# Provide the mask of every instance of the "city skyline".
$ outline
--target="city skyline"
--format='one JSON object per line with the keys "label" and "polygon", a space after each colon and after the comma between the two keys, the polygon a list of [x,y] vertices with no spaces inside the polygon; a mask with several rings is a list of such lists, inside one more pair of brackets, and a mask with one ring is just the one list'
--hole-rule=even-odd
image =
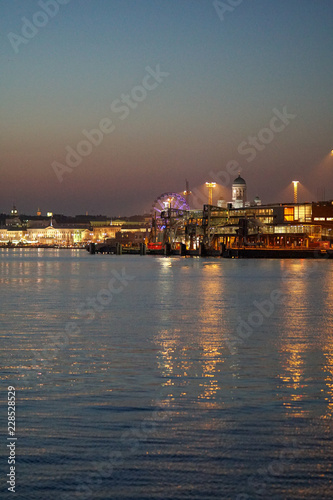
{"label": "city skyline", "polygon": [[[222,185],[215,182],[207,182],[200,186],[190,190],[188,181],[185,179],[185,191],[161,193],[154,201],[146,212],[125,214],[119,213],[115,211],[111,214],[107,212],[103,213],[93,213],[82,210],[76,213],[55,212],[47,208],[38,206],[37,210],[30,212],[13,202],[10,209],[0,212],[4,216],[28,216],[46,218],[52,219],[53,216],[80,217],[105,217],[113,219],[137,217],[147,216],[151,217],[157,207],[168,206],[180,208],[187,203],[190,211],[199,211],[203,209],[205,204],[222,207],[234,202],[234,195],[233,190],[234,184],[240,178],[245,183],[247,191],[247,182],[240,176],[241,168],[238,172],[238,176],[231,181],[232,174],[231,169],[234,165],[230,162],[229,168],[216,173],[217,174],[212,176],[226,182]],[[273,205],[299,204],[321,202],[333,202],[326,194],[326,187],[317,190],[317,200],[305,199],[307,194],[311,192],[297,180],[293,180],[284,192],[287,193],[286,199],[274,201],[270,200],[263,204],[268,206]],[[252,196],[251,189],[249,199],[245,196],[248,204],[253,206],[262,203],[260,196]],[[226,191],[226,185],[230,187],[229,192]],[[167,204],[163,205],[163,200],[168,200]],[[176,200],[175,204],[172,200]]]}
{"label": "city skyline", "polygon": [[185,188],[185,179],[189,180],[190,188],[208,198],[205,182],[212,181],[224,186],[217,189],[214,197],[230,198],[231,184],[239,170],[247,181],[249,197],[259,196],[264,203],[293,201],[293,179],[299,180],[299,200],[303,202],[325,197],[333,199],[332,156],[332,93],[333,5],[331,1],[315,2],[310,0],[238,2],[146,1],[141,3],[119,0],[78,3],[74,0],[28,1],[4,5],[0,22],[3,44],[1,59],[3,79],[2,182],[0,212],[8,213],[14,202],[22,212],[34,214],[39,206],[45,211],[73,215],[82,213],[130,216],[149,212],[154,200],[163,192],[182,192]]}

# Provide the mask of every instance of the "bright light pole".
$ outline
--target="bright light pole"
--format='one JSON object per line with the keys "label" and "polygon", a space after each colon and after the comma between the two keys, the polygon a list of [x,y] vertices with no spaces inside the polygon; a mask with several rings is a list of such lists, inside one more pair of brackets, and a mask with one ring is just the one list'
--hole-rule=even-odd
{"label": "bright light pole", "polygon": [[296,204],[298,200],[298,185],[299,181],[292,181],[294,185],[294,203]]}
{"label": "bright light pole", "polygon": [[171,210],[172,206],[172,202],[174,198],[173,197],[169,197],[167,201],[169,202],[169,207]]}
{"label": "bright light pole", "polygon": [[189,204],[189,196],[191,195],[191,191],[189,189],[189,185],[188,180],[185,180],[186,188],[184,192],[183,190],[183,193],[185,197],[187,204]]}
{"label": "bright light pole", "polygon": [[208,188],[209,191],[208,202],[209,205],[212,205],[213,192],[213,188],[217,187],[216,186],[216,182],[207,182],[205,183]]}

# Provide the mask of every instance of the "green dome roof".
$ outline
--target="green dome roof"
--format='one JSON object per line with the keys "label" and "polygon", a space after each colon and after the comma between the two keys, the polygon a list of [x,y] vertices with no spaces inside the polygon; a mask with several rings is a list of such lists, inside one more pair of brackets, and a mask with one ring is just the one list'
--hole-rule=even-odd
{"label": "green dome roof", "polygon": [[244,179],[239,175],[238,176],[233,182],[233,184],[241,184],[246,185],[246,183]]}

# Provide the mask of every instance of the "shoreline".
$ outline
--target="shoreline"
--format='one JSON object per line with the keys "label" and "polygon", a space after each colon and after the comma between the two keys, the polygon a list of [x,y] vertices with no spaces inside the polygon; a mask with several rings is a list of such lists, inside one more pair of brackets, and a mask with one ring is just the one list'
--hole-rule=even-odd
{"label": "shoreline", "polygon": [[179,249],[172,249],[167,244],[164,248],[156,250],[147,249],[145,245],[134,248],[133,247],[111,246],[100,243],[101,244],[90,244],[84,247],[67,247],[39,245],[33,246],[26,245],[4,246],[0,246],[0,249],[11,250],[31,250],[36,249],[41,250],[83,250],[87,251],[92,255],[98,254],[119,255],[127,255],[181,257],[209,257],[233,259],[329,259],[333,259],[333,249],[323,249],[317,248],[313,249],[263,248],[226,248],[219,250],[208,249],[201,247],[196,250],[189,250],[183,247]]}

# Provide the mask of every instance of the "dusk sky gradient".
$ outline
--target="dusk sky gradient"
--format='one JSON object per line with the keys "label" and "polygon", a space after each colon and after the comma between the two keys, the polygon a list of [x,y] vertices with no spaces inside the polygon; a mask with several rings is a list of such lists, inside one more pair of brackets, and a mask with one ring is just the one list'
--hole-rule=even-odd
{"label": "dusk sky gradient", "polygon": [[[248,198],[253,199],[257,194],[265,203],[293,201],[292,180],[300,180],[299,201],[314,201],[320,198],[333,199],[333,118],[333,0],[244,0],[220,17],[212,0],[72,0],[66,5],[59,5],[59,12],[30,39],[17,45],[17,54],[7,34],[22,35],[23,18],[30,20],[41,8],[38,1],[26,0],[1,2],[0,32],[1,36],[1,189],[0,212],[8,213],[14,201],[20,213],[35,214],[38,209],[71,215],[86,213],[114,216],[148,213],[155,198],[166,191],[179,192],[185,190],[185,179],[189,180],[191,189],[200,190],[207,197],[206,181],[214,180],[211,173],[219,174],[231,160],[237,161],[248,186]],[[116,130],[105,135],[101,143],[59,182],[51,165],[55,161],[65,164],[66,146],[74,148],[85,138],[81,131],[96,128],[103,118],[111,119]],[[123,120],[110,107],[112,102],[141,84],[149,66],[153,69],[159,65],[162,72],[170,73]],[[261,150],[252,161],[247,161],[248,155],[239,153],[239,145],[269,125],[276,109],[282,111],[284,107],[296,117]],[[231,200],[231,184],[216,190],[213,197]]]}

